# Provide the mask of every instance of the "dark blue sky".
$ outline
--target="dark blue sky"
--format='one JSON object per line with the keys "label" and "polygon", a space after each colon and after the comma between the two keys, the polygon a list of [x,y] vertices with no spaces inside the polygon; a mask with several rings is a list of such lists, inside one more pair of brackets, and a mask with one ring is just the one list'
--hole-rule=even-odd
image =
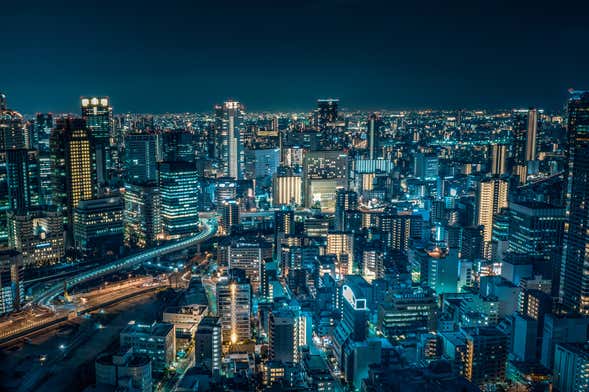
{"label": "dark blue sky", "polygon": [[152,1],[23,1],[9,0],[0,10],[0,89],[8,93],[10,106],[23,112],[48,111],[78,111],[79,95],[103,94],[111,96],[115,111],[157,112],[206,111],[227,97],[239,98],[250,111],[309,109],[317,97],[332,96],[341,98],[343,106],[362,109],[439,107],[443,108],[535,106],[558,108],[565,100],[567,87],[589,88],[589,6],[586,1],[504,1],[336,1]]}

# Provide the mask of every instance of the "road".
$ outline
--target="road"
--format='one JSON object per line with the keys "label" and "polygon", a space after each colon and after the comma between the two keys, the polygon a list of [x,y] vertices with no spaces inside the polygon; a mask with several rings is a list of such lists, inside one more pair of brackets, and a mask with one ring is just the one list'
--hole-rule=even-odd
{"label": "road", "polygon": [[54,307],[54,311],[50,311],[46,308],[37,306],[29,308],[27,311],[11,318],[11,322],[4,325],[0,331],[0,336],[1,346],[11,341],[13,337],[17,338],[27,334],[28,331],[38,333],[45,328],[49,328],[56,324],[63,322],[69,319],[69,315],[75,316],[82,315],[107,304],[111,304],[134,296],[144,292],[156,290],[167,286],[168,281],[157,281],[150,277],[145,277],[141,278],[135,278],[109,285],[86,293],[82,293],[71,297],[71,301],[65,304],[61,304]]}
{"label": "road", "polygon": [[[214,236],[218,229],[218,224],[216,216],[203,221],[203,230],[195,236],[149,249],[134,255],[100,266],[91,269],[72,276],[65,280],[67,287],[69,288],[93,279],[110,274],[117,271],[137,265],[145,261],[181,250],[192,247]],[[58,283],[50,285],[39,293],[35,303],[50,307],[53,301],[63,290],[63,283]]]}
{"label": "road", "polygon": [[50,392],[82,390],[86,386],[95,382],[93,374],[94,361],[100,353],[113,350],[118,343],[120,333],[130,320],[139,320],[150,319],[170,304],[152,291],[138,295],[122,302],[114,304],[62,324],[32,335],[28,339],[19,341],[0,351],[0,390],[10,392],[24,391]]}

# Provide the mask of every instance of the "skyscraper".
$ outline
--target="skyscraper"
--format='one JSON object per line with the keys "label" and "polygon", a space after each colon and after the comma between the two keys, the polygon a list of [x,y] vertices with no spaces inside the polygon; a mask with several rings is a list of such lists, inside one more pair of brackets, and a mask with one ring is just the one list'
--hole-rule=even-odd
{"label": "skyscraper", "polygon": [[507,173],[507,145],[503,144],[493,144],[491,152],[491,174],[495,176],[501,176]]}
{"label": "skyscraper", "polygon": [[166,239],[176,239],[188,235],[198,233],[199,215],[198,217],[199,197],[201,190],[198,173],[194,164],[187,162],[161,162],[159,165],[159,187],[161,198],[161,214],[163,234]]}
{"label": "skyscraper", "polygon": [[6,151],[6,161],[10,209],[19,213],[24,213],[28,211],[32,204],[32,195],[31,182],[38,178],[38,173],[33,173],[33,163],[30,158],[35,156],[29,154],[29,150],[25,149],[11,149]]}
{"label": "skyscraper", "polygon": [[124,237],[126,245],[132,247],[150,247],[156,244],[158,236],[161,232],[161,220],[160,213],[161,203],[159,189],[156,183],[147,183],[139,185],[126,183],[124,197]]}
{"label": "skyscraper", "polygon": [[92,137],[95,148],[96,160],[96,176],[98,185],[101,189],[108,183],[109,179],[108,171],[112,164],[111,155],[110,138],[112,130],[112,110],[108,97],[81,97],[81,107],[82,117],[85,121]]}
{"label": "skyscraper", "polygon": [[589,261],[589,255],[586,250],[589,245],[589,232],[586,227],[589,220],[589,210],[587,206],[589,199],[589,91],[572,91],[568,103],[569,166],[568,173],[567,208],[567,215],[568,225],[566,225],[564,255],[561,273],[562,279],[561,285],[563,304],[571,310],[589,316],[589,278],[586,265]]}
{"label": "skyscraper", "polygon": [[333,126],[336,122],[338,118],[338,109],[339,99],[328,98],[326,99],[317,99],[317,107],[315,110],[313,119],[314,121],[314,125],[317,130],[323,130],[329,126]]}
{"label": "skyscraper", "polygon": [[149,181],[155,181],[157,172],[156,151],[156,136],[153,134],[132,134],[125,137],[125,151],[126,175],[127,181],[137,184]]}
{"label": "skyscraper", "polygon": [[245,162],[243,144],[241,138],[244,132],[245,125],[243,115],[244,107],[240,102],[228,100],[222,105],[215,106],[215,125],[217,145],[216,156],[219,161],[222,175],[239,179],[243,178],[245,167]]}
{"label": "skyscraper", "polygon": [[268,327],[269,341],[269,359],[274,360],[281,361],[285,363],[290,362],[298,362],[299,358],[298,345],[298,338],[299,334],[298,327],[298,321],[294,312],[287,308],[283,309],[273,310],[269,315]]}
{"label": "skyscraper", "polygon": [[346,225],[345,219],[347,211],[354,210],[358,207],[358,196],[356,192],[347,190],[343,188],[336,190],[335,222],[335,229],[339,231],[343,231]]}
{"label": "skyscraper", "polygon": [[217,306],[219,316],[221,321],[222,335],[222,342],[234,344],[251,338],[251,327],[250,323],[251,303],[251,287],[249,282],[235,279],[229,280],[222,280],[218,282],[216,286]]}
{"label": "skyscraper", "polygon": [[502,208],[508,208],[508,203],[507,199],[508,193],[508,182],[504,180],[496,178],[492,178],[481,181],[478,186],[477,193],[477,224],[484,226],[485,257],[489,257],[491,248],[493,221],[494,215],[501,211]]}
{"label": "skyscraper", "polygon": [[18,112],[7,108],[7,104],[6,95],[0,94],[2,98],[0,100],[0,150],[17,149],[24,149],[29,147],[28,139],[28,135],[24,127],[24,117]]}
{"label": "skyscraper", "polygon": [[56,147],[54,166],[55,185],[59,193],[64,192],[61,187],[65,185],[65,207],[68,219],[68,235],[73,234],[73,214],[80,201],[91,199],[96,195],[96,176],[92,137],[83,119],[67,117],[57,120],[54,141],[60,145]]}

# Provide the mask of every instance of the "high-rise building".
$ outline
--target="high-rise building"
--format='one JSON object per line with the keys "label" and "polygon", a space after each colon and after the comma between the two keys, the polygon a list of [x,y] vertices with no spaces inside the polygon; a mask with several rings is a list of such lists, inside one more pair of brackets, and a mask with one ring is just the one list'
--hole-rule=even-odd
{"label": "high-rise building", "polygon": [[563,304],[570,309],[589,316],[589,275],[584,272],[589,261],[589,255],[586,250],[589,245],[589,231],[586,224],[589,220],[589,209],[587,205],[589,201],[589,178],[587,174],[589,170],[589,91],[572,91],[568,104],[569,163],[568,176],[567,205],[567,220],[561,285]]}
{"label": "high-rise building", "polygon": [[235,226],[239,225],[239,204],[234,200],[230,200],[223,202],[220,207],[221,221],[221,226],[226,234],[230,235],[232,230]]}
{"label": "high-rise building", "polygon": [[528,162],[536,160],[537,152],[538,125],[539,117],[539,111],[533,107],[527,110],[515,110],[514,115],[513,135],[512,152],[513,172],[519,179],[519,183],[526,183],[528,172]]}
{"label": "high-rise building", "polygon": [[555,350],[553,387],[560,392],[573,392],[589,390],[589,345],[580,343],[564,343],[557,344]]}
{"label": "high-rise building", "polygon": [[10,209],[19,213],[23,213],[29,210],[33,203],[34,191],[32,182],[39,179],[38,166],[34,152],[26,149],[11,149],[6,151],[6,167],[8,186],[8,192]]}
{"label": "high-rise building", "polygon": [[42,209],[35,209],[31,211],[20,213],[12,211],[8,213],[8,243],[10,247],[16,249],[22,254],[23,264],[27,267],[37,267],[55,264],[61,262],[65,252],[64,241],[63,221],[61,210],[54,206],[46,206]]}
{"label": "high-rise building", "polygon": [[302,201],[302,179],[301,175],[290,170],[275,174],[273,181],[273,185],[272,189],[273,193],[273,202],[274,206],[294,205],[297,206],[301,205]]}
{"label": "high-rise building", "polygon": [[[68,235],[70,239],[73,232],[73,214],[80,201],[92,199],[96,194],[96,176],[92,137],[86,126],[85,121],[80,118],[68,118],[57,119],[52,145],[57,149],[52,157],[53,165],[54,186],[56,191],[55,196],[58,202],[65,201],[63,208],[67,211]],[[65,192],[65,200],[61,199]]]}
{"label": "high-rise building", "polygon": [[298,339],[299,333],[298,329],[299,325],[297,318],[294,312],[287,308],[274,310],[268,315],[269,360],[281,361],[285,363],[290,362],[299,362],[299,343]]}
{"label": "high-rise building", "polygon": [[93,139],[94,148],[96,156],[96,175],[98,186],[102,189],[108,182],[110,177],[108,172],[112,167],[112,159],[110,139],[113,125],[112,118],[112,109],[110,105],[109,97],[81,97],[81,109],[82,117],[86,122],[87,127]]}
{"label": "high-rise building", "polygon": [[505,376],[507,360],[508,346],[508,336],[498,329],[493,327],[480,327],[466,331],[466,352],[465,377],[474,384],[480,386],[484,386],[501,383],[505,382]]}
{"label": "high-rise building", "polygon": [[162,153],[162,161],[174,161],[195,162],[195,150],[194,135],[191,133],[183,129],[175,129],[177,130],[168,131],[161,134],[162,143],[161,147]]}
{"label": "high-rise building", "polygon": [[124,230],[123,217],[123,212],[124,206],[123,201],[119,196],[83,200],[80,201],[74,212],[74,240],[75,246],[80,255],[87,259],[103,258],[109,256],[114,256],[118,255],[123,244],[123,234]]}
{"label": "high-rise building", "polygon": [[326,99],[317,99],[317,107],[314,112],[313,119],[314,123],[314,127],[318,130],[323,130],[329,127],[333,127],[338,119],[338,109],[339,99],[328,98]]}
{"label": "high-rise building", "polygon": [[420,179],[429,181],[438,179],[439,171],[439,161],[437,155],[432,153],[423,153],[421,152],[415,155],[414,168],[414,176]]}
{"label": "high-rise building", "polygon": [[494,176],[502,176],[507,174],[507,145],[503,144],[493,144],[491,151],[491,168],[490,173]]}
{"label": "high-rise building", "polygon": [[126,177],[127,181],[136,184],[152,181],[156,181],[157,168],[156,155],[156,151],[157,147],[156,142],[156,135],[152,134],[132,134],[125,137],[125,151]]}
{"label": "high-rise building", "polygon": [[159,189],[156,184],[152,182],[139,185],[133,184],[125,184],[124,202],[125,206],[124,211],[124,238],[127,246],[141,248],[155,246],[162,229],[160,212],[161,204]]}
{"label": "high-rise building", "polygon": [[496,178],[492,178],[481,181],[478,186],[477,193],[477,224],[484,226],[485,257],[490,257],[493,223],[494,215],[500,212],[502,208],[508,208],[508,182],[504,180]]}
{"label": "high-rise building", "polygon": [[323,211],[334,212],[335,208],[335,193],[338,188],[348,188],[348,156],[338,151],[314,151],[306,154],[304,161],[303,174],[304,202],[306,207],[312,207],[318,203]]}
{"label": "high-rise building", "polygon": [[0,150],[2,151],[12,149],[24,149],[29,148],[28,134],[26,131],[23,116],[18,112],[7,108],[6,97],[3,93],[2,95],[2,103],[0,107]]}
{"label": "high-rise building", "polygon": [[242,137],[245,131],[244,116],[244,106],[239,102],[230,100],[221,105],[215,106],[215,124],[217,151],[216,155],[220,162],[222,175],[239,179],[243,178],[245,167],[245,161]]}
{"label": "high-rise building", "polygon": [[358,206],[358,196],[356,192],[347,190],[342,188],[336,191],[335,221],[335,230],[342,231],[346,226],[346,212],[351,210],[355,210]]}
{"label": "high-rise building", "polygon": [[258,292],[261,282],[261,273],[262,261],[267,258],[272,256],[272,243],[259,240],[247,240],[243,238],[232,242],[228,249],[228,269],[230,273],[234,270],[240,270],[244,272],[251,286],[254,293]]}
{"label": "high-rise building", "polygon": [[2,249],[0,252],[0,316],[19,309],[24,296],[24,279],[23,262],[21,254],[17,251],[12,249]]}
{"label": "high-rise building", "polygon": [[35,141],[31,141],[31,148],[38,149],[39,151],[48,152],[50,151],[50,135],[52,130],[54,126],[53,115],[52,113],[37,113],[35,118],[34,127],[37,140]]}
{"label": "high-rise building", "polygon": [[251,338],[251,325],[250,321],[251,307],[251,285],[247,281],[235,279],[229,280],[219,280],[216,286],[217,308],[221,323],[223,344],[234,344]]}
{"label": "high-rise building", "polygon": [[159,165],[159,187],[161,198],[161,215],[163,234],[163,239],[176,239],[188,235],[195,234],[198,232],[199,220],[198,210],[201,191],[201,187],[198,174],[194,164],[187,162],[161,162]]}
{"label": "high-rise building", "polygon": [[221,368],[221,355],[222,343],[221,324],[218,317],[207,316],[202,318],[198,326],[194,337],[195,345],[195,366],[203,367],[209,370],[214,374],[219,372]]}

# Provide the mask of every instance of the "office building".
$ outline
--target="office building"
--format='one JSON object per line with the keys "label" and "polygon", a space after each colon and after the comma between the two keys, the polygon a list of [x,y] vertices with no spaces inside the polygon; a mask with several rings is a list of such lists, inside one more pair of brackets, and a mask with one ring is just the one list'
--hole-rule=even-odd
{"label": "office building", "polygon": [[317,107],[314,112],[313,117],[314,127],[318,130],[324,130],[330,127],[335,127],[338,119],[338,109],[339,99],[328,98],[326,99],[317,99]]}
{"label": "office building", "polygon": [[7,102],[6,97],[3,93],[2,104],[0,107],[0,150],[19,149],[25,149],[29,148],[28,134],[25,129],[25,121],[22,115],[18,112],[7,108]]}
{"label": "office building", "polygon": [[140,185],[130,184],[125,184],[124,203],[124,238],[126,246],[142,248],[154,246],[157,242],[162,230],[161,217],[161,203],[159,189],[156,183],[145,183]]}
{"label": "office building", "polygon": [[135,184],[156,181],[157,167],[157,144],[156,135],[152,134],[132,134],[125,137],[125,162],[126,178],[128,182]]}
{"label": "office building", "polygon": [[26,268],[33,267],[38,267],[56,264],[62,261],[65,251],[63,223],[61,212],[54,206],[47,206],[42,209],[36,209],[22,214],[12,211],[7,214],[8,226],[8,242],[10,247],[19,251],[22,255],[23,263]]}
{"label": "office building", "polygon": [[562,280],[561,287],[563,304],[571,310],[589,316],[589,275],[584,273],[587,260],[587,249],[589,242],[589,232],[586,227],[589,217],[589,209],[585,207],[589,201],[589,179],[587,175],[589,164],[589,139],[586,135],[589,131],[589,91],[572,91],[568,104],[569,163],[568,173],[567,206],[567,222],[565,236],[565,243],[562,270]]}
{"label": "office building", "polygon": [[272,189],[273,193],[273,202],[274,206],[280,206],[287,205],[300,206],[302,203],[302,176],[290,170],[286,172],[276,174],[273,178],[273,185]]}
{"label": "office building", "polygon": [[65,208],[67,216],[68,234],[70,238],[73,232],[73,214],[80,201],[92,199],[96,194],[96,176],[92,137],[86,125],[84,120],[75,118],[62,118],[57,120],[53,141],[57,151],[53,157],[54,184],[56,192],[55,196],[61,199],[64,185],[65,185]]}
{"label": "office building", "polygon": [[458,292],[458,287],[459,261],[457,255],[453,252],[449,252],[446,250],[436,248],[431,250],[425,250],[418,254],[420,265],[420,278],[421,282],[432,288],[438,295],[449,293],[454,293]]}
{"label": "office building", "polygon": [[437,297],[431,288],[414,287],[397,289],[389,292],[385,298],[384,302],[378,304],[377,328],[383,335],[388,337],[402,335],[407,333],[430,332],[435,329],[437,314]]}
{"label": "office building", "polygon": [[38,193],[39,189],[34,187],[34,181],[38,181],[39,177],[37,156],[35,152],[25,149],[10,149],[5,152],[6,156],[6,167],[8,187],[8,198],[10,211],[11,210],[21,214],[29,211],[33,204],[33,200],[36,196],[38,201]]}
{"label": "office building", "polygon": [[87,259],[94,259],[114,256],[119,255],[123,244],[123,238],[124,228],[123,217],[124,203],[120,196],[100,198],[80,201],[74,213],[74,239],[75,247],[81,256]]}
{"label": "office building", "polygon": [[414,162],[414,174],[416,178],[426,181],[437,180],[439,172],[439,164],[438,155],[431,153],[426,153],[420,152],[415,155]]}
{"label": "office building", "polygon": [[135,322],[127,325],[120,333],[120,346],[132,348],[134,353],[147,355],[151,359],[153,371],[159,373],[164,371],[170,367],[175,360],[176,356],[176,333],[174,324],[160,322],[146,323]]}
{"label": "office building", "polygon": [[93,144],[95,153],[96,171],[96,180],[98,185],[101,189],[109,182],[109,171],[112,167],[112,157],[110,140],[113,126],[112,117],[112,109],[110,105],[109,97],[81,97],[81,109],[82,117],[85,121],[88,129],[93,140]]}
{"label": "office building", "polygon": [[164,132],[159,135],[161,140],[161,159],[159,160],[173,162],[175,161],[194,162],[196,157],[195,152],[195,142],[193,134],[183,129],[176,129]]}
{"label": "office building", "polygon": [[313,151],[307,153],[304,160],[303,175],[304,201],[306,207],[320,207],[322,211],[334,213],[335,209],[336,189],[341,188],[348,189],[348,156],[338,151]]}
{"label": "office building", "polygon": [[0,316],[20,309],[21,304],[24,299],[24,272],[22,256],[18,251],[11,249],[4,249],[0,251]]}
{"label": "office building", "polygon": [[202,191],[197,171],[193,163],[185,162],[159,162],[159,187],[161,202],[161,210],[162,238],[166,240],[171,240],[198,233],[199,229],[199,199]]}

